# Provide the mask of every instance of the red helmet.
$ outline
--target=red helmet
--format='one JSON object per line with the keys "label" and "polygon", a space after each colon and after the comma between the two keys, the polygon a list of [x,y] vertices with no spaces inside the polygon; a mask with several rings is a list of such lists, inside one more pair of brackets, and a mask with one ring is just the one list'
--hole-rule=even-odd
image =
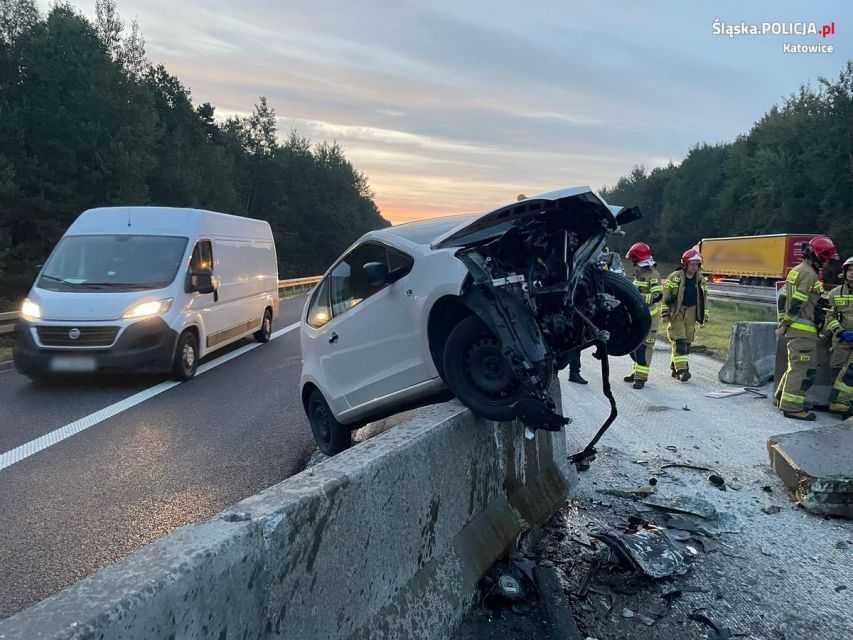
{"label": "red helmet", "polygon": [[652,258],[652,251],[648,244],[641,242],[637,242],[630,247],[625,257],[630,261],[635,264]]}
{"label": "red helmet", "polygon": [[698,248],[694,246],[690,249],[684,252],[681,258],[681,266],[685,269],[687,266],[688,262],[695,261],[702,262],[703,260]]}
{"label": "red helmet", "polygon": [[837,250],[831,239],[825,236],[821,236],[811,239],[808,244],[811,248],[813,255],[819,259],[822,263],[827,263],[834,259],[838,258]]}

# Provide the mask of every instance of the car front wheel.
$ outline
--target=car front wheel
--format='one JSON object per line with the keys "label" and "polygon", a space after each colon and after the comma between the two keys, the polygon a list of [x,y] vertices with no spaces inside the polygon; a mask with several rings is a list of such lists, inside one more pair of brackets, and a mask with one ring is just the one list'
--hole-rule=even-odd
{"label": "car front wheel", "polygon": [[349,427],[338,422],[334,416],[328,404],[319,389],[314,389],[308,398],[307,411],[312,433],[320,451],[329,456],[333,456],[349,448],[352,443],[352,432]]}
{"label": "car front wheel", "polygon": [[446,382],[458,399],[476,414],[491,420],[500,421],[512,420],[516,415],[512,405],[526,393],[522,385],[513,372],[502,352],[500,341],[478,317],[473,315],[465,318],[451,331],[444,349],[443,361]]}
{"label": "car front wheel", "polygon": [[174,359],[173,370],[174,377],[178,380],[183,381],[187,381],[194,377],[198,365],[199,355],[198,341],[194,333],[190,331],[185,331],[179,338]]}

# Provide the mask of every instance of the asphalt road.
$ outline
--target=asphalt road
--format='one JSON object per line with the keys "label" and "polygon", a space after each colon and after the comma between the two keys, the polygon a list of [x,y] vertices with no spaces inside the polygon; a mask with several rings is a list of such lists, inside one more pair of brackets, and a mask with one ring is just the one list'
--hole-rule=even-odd
{"label": "asphalt road", "polygon": [[[298,329],[291,329],[267,344],[246,351],[249,339],[225,350],[233,358],[184,383],[168,389],[90,427],[3,468],[3,455],[146,389],[163,390],[164,378],[126,379],[117,377],[37,386],[5,365],[0,365],[0,618],[4,618],[66,587],[184,525],[210,517],[234,503],[300,471],[315,447],[298,395],[300,356]],[[282,301],[281,318],[275,329],[279,331],[298,322],[305,297]],[[205,362],[214,363],[224,356],[219,352]]]}

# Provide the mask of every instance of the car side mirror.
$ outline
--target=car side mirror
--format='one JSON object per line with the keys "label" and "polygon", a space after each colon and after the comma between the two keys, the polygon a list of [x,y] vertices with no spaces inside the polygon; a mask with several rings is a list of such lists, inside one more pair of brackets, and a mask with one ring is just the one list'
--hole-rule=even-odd
{"label": "car side mirror", "polygon": [[625,208],[616,215],[617,225],[622,226],[628,223],[641,219],[642,215],[638,207],[632,207],[628,208]]}
{"label": "car side mirror", "polygon": [[216,288],[212,271],[209,269],[202,269],[190,273],[190,290],[196,292],[203,294],[215,293]]}
{"label": "car side mirror", "polygon": [[399,280],[409,273],[410,269],[404,266],[398,267],[390,271],[387,277],[388,284],[393,283]]}
{"label": "car side mirror", "polygon": [[372,287],[380,287],[389,283],[389,273],[387,265],[385,263],[371,262],[364,265],[363,269],[367,276],[368,282]]}

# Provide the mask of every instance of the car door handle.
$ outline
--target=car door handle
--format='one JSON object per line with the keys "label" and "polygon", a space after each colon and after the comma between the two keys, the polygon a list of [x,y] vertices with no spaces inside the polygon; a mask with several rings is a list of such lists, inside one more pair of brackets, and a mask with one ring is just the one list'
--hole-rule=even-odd
{"label": "car door handle", "polygon": [[329,344],[334,344],[338,342],[339,337],[334,331],[329,339]]}

